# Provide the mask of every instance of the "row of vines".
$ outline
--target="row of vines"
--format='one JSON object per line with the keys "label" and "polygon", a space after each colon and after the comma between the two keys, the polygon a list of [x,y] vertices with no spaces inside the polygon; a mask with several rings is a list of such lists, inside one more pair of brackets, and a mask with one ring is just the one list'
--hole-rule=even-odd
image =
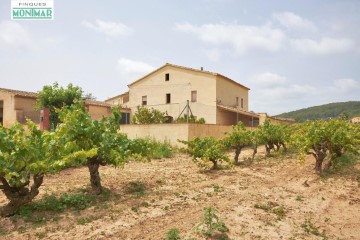
{"label": "row of vines", "polygon": [[[310,121],[292,125],[275,125],[267,121],[261,126],[254,130],[247,130],[241,122],[233,127],[233,131],[226,134],[225,138],[221,140],[212,137],[200,138],[196,138],[190,141],[180,141],[188,146],[187,152],[193,157],[193,161],[201,168],[208,168],[210,164],[212,169],[218,169],[218,162],[224,162],[231,166],[239,164],[239,157],[243,148],[249,148],[253,150],[251,160],[253,160],[258,150],[258,146],[264,145],[267,156],[280,151],[286,152],[289,147],[295,150],[299,155],[300,160],[303,160],[306,155],[312,155],[315,160],[315,171],[320,174],[324,170],[328,170],[337,165],[345,154],[358,154],[360,147],[360,125],[352,124],[347,120],[339,118],[326,121],[322,120]],[[231,160],[225,152],[231,149],[234,150],[234,161]]]}
{"label": "row of vines", "polygon": [[119,109],[113,109],[111,117],[93,121],[81,102],[77,102],[56,112],[60,123],[52,132],[40,131],[37,125],[28,120],[26,130],[23,125],[17,124],[9,128],[5,128],[0,125],[0,188],[10,202],[1,209],[1,216],[7,216],[12,215],[22,206],[32,201],[38,194],[47,174],[53,174],[71,166],[84,165],[88,166],[90,177],[91,193],[97,195],[103,191],[99,171],[99,166],[110,165],[121,167],[130,159],[143,160],[160,157],[170,157],[172,153],[169,145],[149,139],[140,139],[130,140],[124,135],[119,133],[119,122],[121,114]]}

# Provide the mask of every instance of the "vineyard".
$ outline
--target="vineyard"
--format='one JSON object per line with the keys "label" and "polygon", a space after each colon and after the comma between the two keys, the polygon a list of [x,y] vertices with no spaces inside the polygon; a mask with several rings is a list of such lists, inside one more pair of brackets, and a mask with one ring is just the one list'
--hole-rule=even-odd
{"label": "vineyard", "polygon": [[0,188],[3,193],[0,197],[1,212],[0,225],[0,237],[6,239],[200,239],[358,239],[360,235],[358,217],[360,213],[360,167],[357,160],[360,143],[360,127],[342,119],[333,119],[326,121],[313,121],[289,126],[267,123],[252,132],[239,124],[221,140],[210,137],[182,141],[187,147],[183,149],[172,149],[168,144],[149,139],[139,139],[131,140],[119,132],[120,109],[114,109],[111,117],[93,121],[80,101],[56,112],[59,123],[53,131],[41,131],[29,121],[26,129],[20,124],[7,129],[0,126]]}

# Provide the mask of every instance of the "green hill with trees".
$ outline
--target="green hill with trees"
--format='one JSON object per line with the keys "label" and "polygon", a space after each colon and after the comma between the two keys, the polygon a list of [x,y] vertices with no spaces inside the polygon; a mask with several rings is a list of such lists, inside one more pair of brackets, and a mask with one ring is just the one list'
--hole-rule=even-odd
{"label": "green hill with trees", "polygon": [[350,118],[357,116],[360,116],[360,101],[351,101],[347,102],[343,102],[333,103],[317,106],[302,109],[281,114],[276,116],[277,117],[289,118],[293,118],[298,121],[304,121],[310,119],[325,119],[337,117],[342,114]]}

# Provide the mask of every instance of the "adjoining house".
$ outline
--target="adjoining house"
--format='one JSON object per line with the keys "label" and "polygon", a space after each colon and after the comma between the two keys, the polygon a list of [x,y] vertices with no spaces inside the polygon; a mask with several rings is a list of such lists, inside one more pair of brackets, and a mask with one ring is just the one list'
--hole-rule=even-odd
{"label": "adjoining house", "polygon": [[256,127],[259,123],[259,114],[249,111],[248,106],[249,99],[248,94],[249,88],[223,75],[199,69],[195,69],[166,63],[166,64],[143,77],[128,85],[129,91],[104,101],[111,104],[120,104],[131,110],[131,114],[135,114],[137,106],[144,106],[157,109],[176,119],[182,114],[191,113],[198,118],[204,118],[207,124],[229,125],[233,125],[242,120],[245,126]]}
{"label": "adjoining house", "polygon": [[13,123],[18,122],[25,124],[27,118],[31,119],[34,123],[39,123],[40,115],[39,111],[35,111],[35,106],[37,95],[36,93],[23,91],[0,88],[0,123],[5,127],[10,127]]}
{"label": "adjoining house", "polygon": [[[0,123],[5,127],[9,127],[16,122],[20,123],[25,124],[27,118],[31,120],[36,123],[40,123],[40,111],[35,110],[35,106],[37,97],[37,93],[15,90],[10,89],[0,88]],[[92,118],[97,120],[110,115],[111,114],[110,110],[113,105],[103,102],[97,101],[85,100],[85,106],[89,113]]]}

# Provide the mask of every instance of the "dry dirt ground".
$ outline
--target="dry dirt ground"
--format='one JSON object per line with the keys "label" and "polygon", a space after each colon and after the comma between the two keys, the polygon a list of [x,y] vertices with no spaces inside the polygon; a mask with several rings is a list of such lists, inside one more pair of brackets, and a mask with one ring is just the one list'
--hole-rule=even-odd
{"label": "dry dirt ground", "polygon": [[[194,227],[201,222],[204,208],[211,206],[218,209],[218,216],[229,227],[228,238],[233,239],[360,239],[360,165],[355,166],[354,170],[321,178],[315,174],[313,168],[314,161],[311,157],[305,158],[305,163],[301,164],[292,156],[265,159],[261,151],[254,163],[238,166],[231,170],[200,172],[189,156],[177,153],[172,159],[153,160],[147,163],[131,162],[122,169],[107,167],[100,167],[103,186],[107,188],[110,195],[106,200],[79,211],[68,209],[62,212],[52,212],[40,222],[34,222],[17,217],[7,218],[0,218],[0,239],[157,239],[164,239],[167,229],[178,228],[182,237],[187,238],[205,239],[202,235],[194,233]],[[86,166],[66,170],[57,175],[47,176],[36,201],[51,193],[61,194],[78,192],[87,188],[89,176]],[[143,196],[135,195],[127,192],[129,184],[138,180],[146,186]],[[4,205],[7,201],[1,193],[0,205]]]}

